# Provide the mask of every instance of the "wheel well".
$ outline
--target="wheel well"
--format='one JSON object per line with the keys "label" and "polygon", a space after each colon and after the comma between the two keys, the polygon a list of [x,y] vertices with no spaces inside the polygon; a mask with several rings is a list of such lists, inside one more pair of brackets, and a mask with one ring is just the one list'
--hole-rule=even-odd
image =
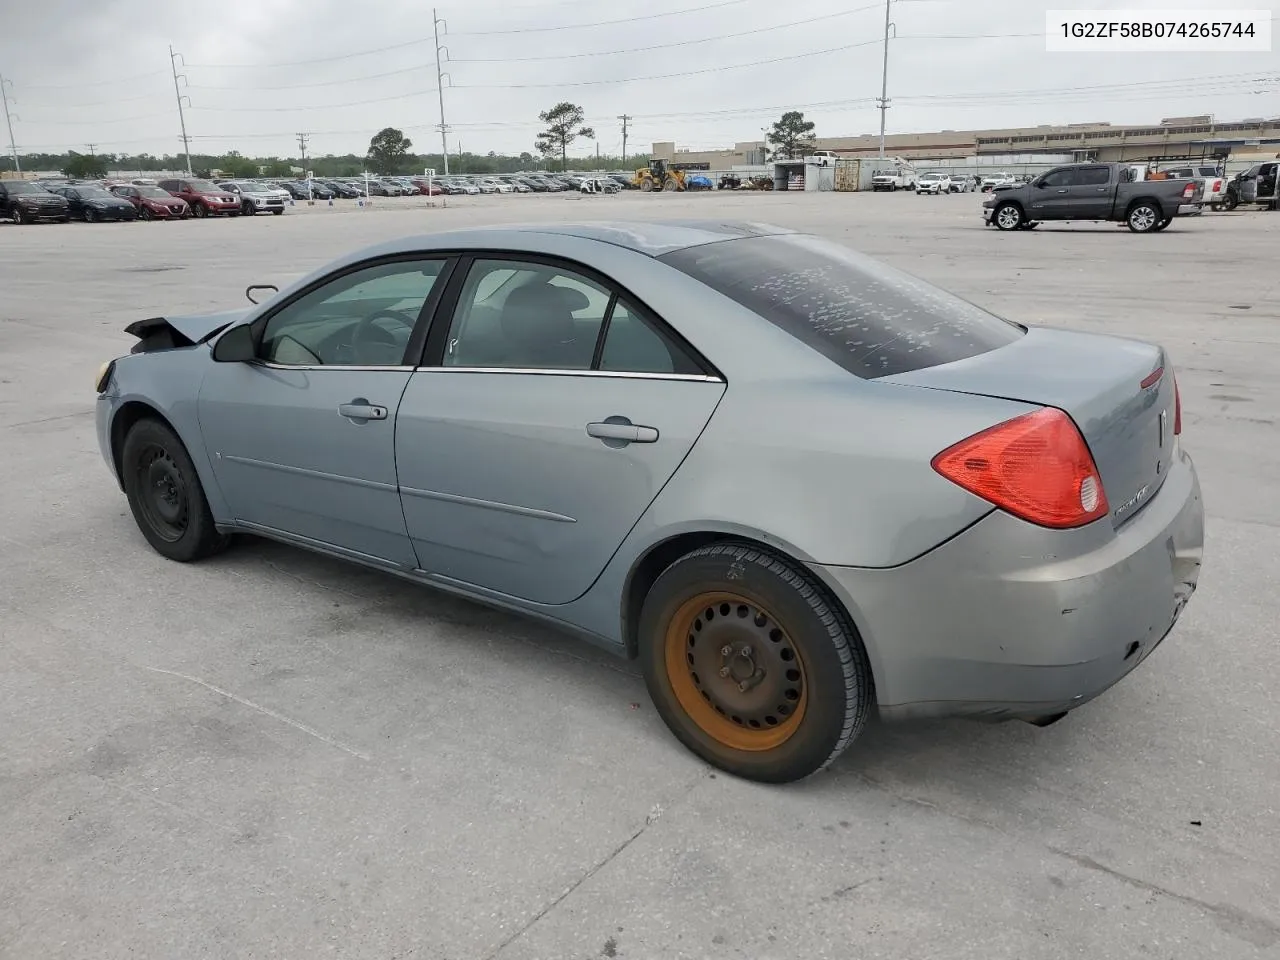
{"label": "wheel well", "polygon": [[140,401],[129,401],[116,412],[111,424],[110,435],[112,458],[118,480],[123,490],[123,466],[122,461],[124,440],[130,430],[140,420],[148,418],[156,419],[173,430],[172,424],[155,408]]}
{"label": "wheel well", "polygon": [[1141,204],[1146,203],[1154,206],[1163,216],[1163,208],[1158,199],[1151,197],[1138,197],[1133,200],[1126,209],[1126,218],[1132,213],[1135,208]]}
{"label": "wheel well", "polygon": [[[652,586],[667,567],[689,552],[714,543],[730,541],[745,544],[767,552],[803,568],[803,564],[776,547],[754,538],[722,532],[701,531],[677,535],[654,546],[633,566],[623,590],[622,616],[625,647],[628,659],[635,659],[638,655],[639,624],[644,602]],[[822,582],[815,577],[812,584],[824,594],[829,604],[842,610],[852,624],[853,619],[850,613]]]}
{"label": "wheel well", "polygon": [[1011,206],[1019,210],[1019,212],[1025,215],[1025,211],[1021,203],[1017,200],[1007,199],[1009,200],[997,201],[995,208],[996,210],[1006,206]]}

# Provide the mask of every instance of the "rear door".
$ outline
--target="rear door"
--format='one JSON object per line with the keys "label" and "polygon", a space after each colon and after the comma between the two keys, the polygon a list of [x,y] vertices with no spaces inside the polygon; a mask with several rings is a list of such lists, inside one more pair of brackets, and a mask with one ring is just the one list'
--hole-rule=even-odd
{"label": "rear door", "polygon": [[1109,218],[1112,213],[1114,189],[1111,180],[1111,167],[1104,165],[1081,165],[1072,170],[1072,178],[1067,190],[1065,207],[1071,218],[1084,220]]}
{"label": "rear door", "polygon": [[659,319],[608,280],[581,267],[541,258],[488,255],[460,267],[431,336],[427,365],[413,373],[400,405],[396,427],[396,457],[405,521],[420,567],[433,576],[544,604],[566,604],[586,592],[639,518],[688,454],[724,393],[725,383]]}

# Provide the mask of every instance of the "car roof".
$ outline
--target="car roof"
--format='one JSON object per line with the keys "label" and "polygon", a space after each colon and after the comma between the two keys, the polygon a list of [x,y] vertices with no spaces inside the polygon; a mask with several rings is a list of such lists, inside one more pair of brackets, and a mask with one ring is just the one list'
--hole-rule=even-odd
{"label": "car roof", "polygon": [[510,223],[459,229],[424,235],[407,236],[353,252],[325,269],[375,257],[444,249],[454,246],[500,245],[502,234],[520,234],[523,239],[515,248],[527,249],[533,235],[563,236],[609,244],[655,258],[687,248],[736,239],[796,234],[794,230],[766,223],[706,220],[632,221],[617,220],[561,223]]}

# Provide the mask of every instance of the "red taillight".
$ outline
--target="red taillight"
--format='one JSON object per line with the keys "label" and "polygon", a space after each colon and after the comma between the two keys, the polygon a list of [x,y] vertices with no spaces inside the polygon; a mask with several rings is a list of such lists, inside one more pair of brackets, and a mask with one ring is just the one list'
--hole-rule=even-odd
{"label": "red taillight", "polygon": [[1175,375],[1174,379],[1175,395],[1175,409],[1174,426],[1173,431],[1175,436],[1180,435],[1182,427],[1182,408],[1179,390]]}
{"label": "red taillight", "polygon": [[1215,180],[1213,185],[1212,192],[1217,193],[1222,190],[1222,180]]}
{"label": "red taillight", "polygon": [[966,439],[939,453],[931,462],[934,469],[949,480],[1006,511],[1038,525],[1061,529],[1081,526],[1106,515],[1109,508],[1099,473],[1084,439],[1070,417],[1056,408],[1045,408],[1001,423]]}
{"label": "red taillight", "polygon": [[1191,199],[1194,195],[1195,191],[1195,187],[1194,183],[1188,183],[1183,192],[1183,199]]}

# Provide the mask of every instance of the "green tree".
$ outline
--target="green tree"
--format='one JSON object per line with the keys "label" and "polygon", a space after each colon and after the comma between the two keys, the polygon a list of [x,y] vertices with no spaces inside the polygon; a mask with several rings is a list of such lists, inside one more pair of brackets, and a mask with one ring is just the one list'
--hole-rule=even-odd
{"label": "green tree", "polygon": [[244,157],[237,151],[230,151],[225,155],[215,159],[212,165],[228,177],[237,179],[255,177],[259,175],[259,164],[254,160]]}
{"label": "green tree", "polygon": [[104,178],[107,174],[106,165],[103,158],[85,154],[73,153],[68,154],[68,158],[62,169],[63,173],[69,177],[77,179],[95,179]]}
{"label": "green tree", "polygon": [[405,167],[412,144],[400,130],[389,127],[381,130],[371,138],[367,156],[368,165],[375,172],[381,174],[393,174]]}
{"label": "green tree", "polygon": [[583,125],[585,114],[582,107],[568,102],[561,102],[550,109],[539,114],[539,118],[548,128],[538,134],[534,145],[540,155],[549,159],[556,157],[560,158],[562,170],[567,170],[568,162],[567,154],[569,146],[580,137],[595,139],[594,129]]}
{"label": "green tree", "polygon": [[799,111],[788,111],[783,114],[779,121],[775,122],[772,130],[768,132],[767,139],[773,148],[774,156],[795,159],[803,156],[805,152],[813,149],[815,144],[815,123],[804,119],[804,114]]}

